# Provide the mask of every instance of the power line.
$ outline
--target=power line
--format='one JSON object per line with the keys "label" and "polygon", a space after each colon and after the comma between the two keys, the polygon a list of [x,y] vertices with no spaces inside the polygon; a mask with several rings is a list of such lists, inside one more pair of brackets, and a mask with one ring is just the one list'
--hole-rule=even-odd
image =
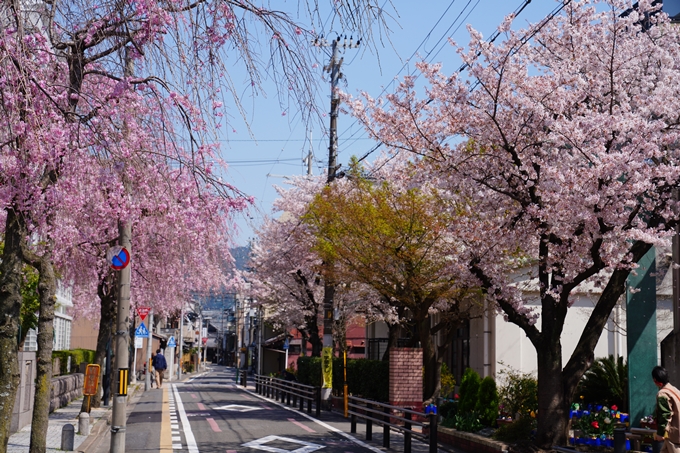
{"label": "power line", "polygon": [[[551,20],[565,8],[572,0],[565,0],[561,5],[557,7],[540,22],[538,26],[533,29],[520,40],[520,46],[511,53],[512,56],[539,31]],[[360,163],[384,144],[381,140],[358,160]],[[515,17],[525,9],[532,0],[524,0],[523,4],[515,10]],[[500,34],[497,30],[492,36],[489,42],[495,41]],[[459,68],[456,72],[460,73],[466,69],[469,65],[466,63]],[[470,89],[471,92],[478,86],[479,82],[478,80]],[[430,98],[427,103],[431,103],[434,99]],[[477,53],[476,58],[481,54]]]}

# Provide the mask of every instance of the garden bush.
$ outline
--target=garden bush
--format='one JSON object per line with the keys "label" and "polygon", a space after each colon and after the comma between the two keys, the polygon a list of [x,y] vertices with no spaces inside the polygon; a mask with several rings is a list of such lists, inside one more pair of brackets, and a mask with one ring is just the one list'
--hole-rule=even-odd
{"label": "garden bush", "polygon": [[623,412],[628,412],[628,375],[627,366],[622,357],[615,358],[611,355],[606,358],[598,358],[584,375],[579,383],[576,396],[581,401],[576,401],[582,405],[595,404],[610,406],[615,405]]}
{"label": "garden bush", "polygon": [[68,363],[68,358],[71,357],[71,364],[70,373],[74,373],[79,371],[79,367],[81,363],[91,364],[94,360],[95,350],[79,349],[72,349],[74,350],[60,351],[52,351],[52,360],[59,358],[60,370],[59,369],[61,375],[70,374],[67,369]]}
{"label": "garden bush", "polygon": [[478,396],[475,408],[475,412],[478,414],[480,422],[485,426],[492,427],[496,426],[496,421],[499,414],[499,400],[495,380],[490,376],[486,376],[481,382],[479,387]]}
{"label": "garden bush", "polygon": [[[387,402],[389,398],[389,362],[364,359],[347,359],[347,376],[348,392],[353,395],[382,402]],[[321,357],[299,357],[297,363],[297,375],[298,381],[304,384],[317,386],[321,385]],[[343,359],[335,357],[333,361],[333,389],[336,394],[341,394],[343,390]]]}
{"label": "garden bush", "polygon": [[455,392],[455,387],[456,383],[454,375],[450,371],[445,361],[441,366],[441,385],[440,396],[445,399],[449,399],[452,398]]}
{"label": "garden bush", "polygon": [[477,403],[478,396],[481,380],[479,375],[473,368],[467,368],[462,378],[460,389],[460,397],[458,409],[460,413],[470,413],[474,411]]}
{"label": "garden bush", "polygon": [[453,419],[458,412],[458,400],[449,400],[443,402],[438,408],[438,414],[444,419]]}
{"label": "garden bush", "polygon": [[484,426],[481,422],[479,418],[477,413],[473,411],[474,412],[460,412],[454,416],[454,425],[456,429],[461,431],[468,432],[477,432],[484,428]]}
{"label": "garden bush", "polygon": [[514,417],[519,413],[521,417],[529,417],[533,411],[534,415],[538,409],[538,385],[537,380],[531,373],[521,373],[512,369],[508,369],[498,373],[502,384],[499,389],[499,410],[501,415],[505,416]]}
{"label": "garden bush", "polygon": [[493,438],[504,442],[513,443],[531,440],[532,432],[536,427],[536,419],[529,417],[523,417],[511,423],[500,426],[493,434]]}

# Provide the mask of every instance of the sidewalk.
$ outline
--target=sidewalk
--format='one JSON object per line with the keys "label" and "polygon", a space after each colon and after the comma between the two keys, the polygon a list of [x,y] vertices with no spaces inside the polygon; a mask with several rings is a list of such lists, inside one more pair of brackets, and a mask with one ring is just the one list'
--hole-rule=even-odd
{"label": "sidewalk", "polygon": [[[92,408],[90,414],[90,436],[78,435],[79,415],[83,399],[83,396],[50,414],[47,432],[46,453],[65,453],[61,448],[62,429],[67,424],[73,425],[75,433],[74,440],[74,452],[87,451],[90,445],[102,439],[108,433],[112,406],[112,398],[108,407]],[[9,437],[7,453],[29,453],[31,425],[28,425],[21,430]],[[144,392],[144,382],[140,381],[129,386],[129,395],[126,407],[128,414]],[[192,378],[204,371],[191,373],[183,373],[181,382]],[[178,382],[173,380],[165,383]]]}

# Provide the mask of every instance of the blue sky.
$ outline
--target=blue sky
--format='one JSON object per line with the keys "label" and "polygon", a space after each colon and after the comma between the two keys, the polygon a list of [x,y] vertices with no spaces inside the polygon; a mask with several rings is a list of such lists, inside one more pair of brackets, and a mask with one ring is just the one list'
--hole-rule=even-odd
{"label": "blue sky", "polygon": [[[342,70],[345,78],[340,87],[353,95],[364,90],[374,97],[393,91],[395,80],[414,71],[418,55],[431,62],[442,62],[445,72],[452,73],[461,66],[461,62],[451,46],[446,43],[448,37],[464,46],[469,40],[466,24],[470,24],[486,37],[491,36],[504,17],[524,4],[524,0],[431,0],[421,1],[391,0],[397,13],[388,22],[391,29],[389,40],[385,38],[376,53],[365,46],[345,52]],[[222,137],[223,155],[230,165],[226,178],[242,191],[255,198],[255,204],[248,214],[237,217],[237,224],[241,232],[234,236],[236,245],[244,245],[255,236],[254,228],[260,224],[264,215],[272,215],[272,202],[277,198],[273,185],[286,185],[284,177],[305,174],[308,169],[302,160],[310,149],[309,135],[314,155],[313,173],[317,175],[323,172],[328,160],[328,116],[324,124],[305,124],[293,109],[284,111],[278,101],[273,84],[264,84],[268,95],[244,100],[248,124],[255,138],[250,137],[246,123],[233,113],[228,136]],[[365,134],[351,116],[341,115],[338,120],[339,162],[346,165],[352,155],[362,156],[375,145]],[[528,24],[540,21],[561,4],[553,0],[532,0],[516,19],[514,28],[525,28]],[[319,101],[326,112],[330,111],[330,83],[324,81],[325,93],[320,94]],[[319,50],[318,78],[323,77],[322,66],[329,62],[326,54]],[[329,38],[342,34],[342,30],[324,30],[325,36]],[[296,9],[297,1],[282,3]]]}

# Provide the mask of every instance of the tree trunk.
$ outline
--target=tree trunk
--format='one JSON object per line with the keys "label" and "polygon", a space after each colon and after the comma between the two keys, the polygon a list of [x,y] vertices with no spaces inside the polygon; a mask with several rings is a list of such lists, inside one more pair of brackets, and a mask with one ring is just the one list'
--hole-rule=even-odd
{"label": "tree trunk", "polygon": [[555,445],[565,446],[567,444],[569,407],[571,402],[565,391],[562,376],[561,344],[551,344],[547,341],[537,348],[538,370],[538,426],[536,438],[536,443],[540,448],[549,449]]}
{"label": "tree trunk", "polygon": [[[399,322],[395,324],[388,324],[388,342],[387,347],[384,354],[382,358],[383,361],[388,361],[391,348],[397,347],[398,341],[401,337],[403,328]],[[401,321],[404,317],[405,312],[405,308],[402,306],[397,306],[397,319]]]}
{"label": "tree trunk", "polygon": [[[94,363],[100,365],[100,376],[98,382],[97,391],[89,403],[89,407],[100,408],[102,400],[105,362],[107,353],[107,348],[112,337],[113,331],[113,321],[116,315],[116,308],[115,275],[110,272],[100,281],[98,288],[98,293],[100,300],[100,319],[97,343],[94,359]],[[81,412],[88,412],[88,399],[84,398],[81,408]]]}
{"label": "tree trunk", "polygon": [[52,370],[52,355],[54,332],[54,312],[56,301],[56,278],[51,258],[51,253],[49,249],[38,261],[28,263],[39,269],[39,277],[38,290],[40,298],[40,305],[37,341],[38,345],[37,364],[37,370],[30,442],[30,453],[44,453],[46,449],[46,439],[49,417]]}
{"label": "tree trunk", "polygon": [[21,241],[27,237],[23,223],[13,209],[6,209],[5,243],[4,248],[0,261],[0,451],[7,451],[11,421],[16,395],[20,382],[20,372],[18,362],[18,356],[17,339],[19,327],[20,313],[22,303],[21,288],[22,278],[21,274],[23,265],[21,250]]}
{"label": "tree trunk", "polygon": [[309,340],[312,346],[312,350],[311,357],[320,357],[323,345],[322,339],[319,334],[319,328],[315,317],[315,319],[307,324],[308,329],[309,333]]}
{"label": "tree trunk", "polygon": [[437,350],[433,337],[430,332],[430,318],[427,314],[422,320],[418,321],[418,326],[417,330],[422,349],[424,373],[423,382],[423,401],[429,403],[437,398],[440,390],[441,370],[441,359],[438,357]]}

